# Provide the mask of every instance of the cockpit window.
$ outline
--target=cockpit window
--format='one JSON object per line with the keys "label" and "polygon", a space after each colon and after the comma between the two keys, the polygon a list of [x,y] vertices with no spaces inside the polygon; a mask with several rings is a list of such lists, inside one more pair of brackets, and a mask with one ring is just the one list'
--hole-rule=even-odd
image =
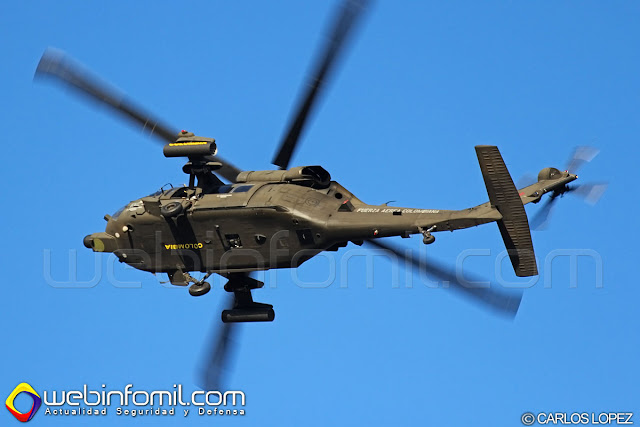
{"label": "cockpit window", "polygon": [[128,205],[125,205],[116,211],[112,216],[113,219],[117,219],[124,210]]}
{"label": "cockpit window", "polygon": [[183,198],[187,197],[187,192],[188,188],[184,187],[180,187],[182,188],[178,188],[169,196],[172,198]]}
{"label": "cockpit window", "polygon": [[232,192],[235,193],[247,192],[254,186],[252,185],[241,185],[236,187],[235,187]]}

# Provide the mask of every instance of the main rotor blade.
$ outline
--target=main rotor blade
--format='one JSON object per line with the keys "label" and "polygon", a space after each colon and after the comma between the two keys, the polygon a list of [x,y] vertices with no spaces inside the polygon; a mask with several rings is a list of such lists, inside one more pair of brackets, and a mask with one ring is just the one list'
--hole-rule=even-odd
{"label": "main rotor blade", "polygon": [[[409,261],[415,267],[441,281],[449,283],[450,288],[460,292],[465,296],[477,303],[498,313],[513,318],[517,313],[522,297],[521,293],[509,294],[488,288],[470,287],[460,282],[455,273],[444,268],[429,260],[424,259],[419,260],[406,253],[401,249],[387,243],[383,243],[378,239],[366,240],[372,245],[390,252],[402,259]],[[472,283],[472,281],[467,279],[468,283]],[[478,279],[473,282],[480,282]]]}
{"label": "main rotor blade", "polygon": [[[142,126],[142,130],[166,142],[174,142],[178,136],[178,131],[154,117],[130,101],[121,93],[92,75],[63,52],[49,47],[44,53],[35,72],[35,78],[51,77],[115,112],[130,120],[134,123]],[[215,172],[233,184],[241,170],[229,162],[218,156],[211,156],[210,160],[222,163],[222,167]]]}
{"label": "main rotor blade", "polygon": [[235,183],[238,174],[243,171],[218,155],[215,156],[208,156],[207,158],[211,161],[218,162],[222,164],[222,165],[219,169],[215,170],[215,173],[221,176],[231,183]]}
{"label": "main rotor blade", "polygon": [[92,99],[142,126],[142,130],[147,132],[168,142],[174,142],[178,135],[178,131],[163,123],[129,101],[115,89],[108,86],[92,76],[63,52],[54,49],[48,48],[44,53],[36,69],[35,77],[52,77]]}
{"label": "main rotor blade", "polygon": [[[224,387],[225,375],[228,371],[235,345],[234,337],[238,334],[238,324],[234,323],[223,323],[217,315],[214,321],[213,330],[219,331],[211,337],[209,346],[205,360],[205,365],[201,373],[200,386],[207,391],[219,391]],[[233,295],[231,294],[225,301],[224,307],[231,309],[234,303]]]}
{"label": "main rotor blade", "polygon": [[357,20],[367,4],[369,0],[344,0],[339,7],[334,19],[332,29],[326,42],[322,49],[322,54],[318,57],[313,71],[307,81],[307,88],[297,108],[292,120],[275,156],[272,163],[282,169],[287,169],[307,120],[312,112],[314,105],[322,91],[338,56]]}

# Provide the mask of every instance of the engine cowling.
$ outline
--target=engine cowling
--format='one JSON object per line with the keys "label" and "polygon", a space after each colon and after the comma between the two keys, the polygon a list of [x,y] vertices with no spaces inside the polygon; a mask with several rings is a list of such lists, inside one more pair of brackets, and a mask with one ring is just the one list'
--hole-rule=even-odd
{"label": "engine cowling", "polygon": [[331,181],[331,176],[325,169],[320,166],[301,166],[285,170],[248,171],[241,172],[237,177],[236,181],[239,183],[254,182],[290,182],[295,184],[307,186],[315,188],[324,188],[328,187]]}

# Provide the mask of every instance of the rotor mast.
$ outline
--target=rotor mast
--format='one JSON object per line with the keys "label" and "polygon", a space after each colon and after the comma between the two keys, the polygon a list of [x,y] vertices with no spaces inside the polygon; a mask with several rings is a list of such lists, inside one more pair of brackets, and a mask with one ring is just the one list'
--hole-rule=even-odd
{"label": "rotor mast", "polygon": [[224,165],[220,162],[216,161],[214,157],[217,152],[216,139],[198,136],[183,129],[175,141],[165,145],[163,149],[163,154],[167,157],[188,157],[188,161],[183,167],[183,172],[189,175],[189,187],[195,187],[197,178],[197,186],[202,188],[205,192],[224,184],[212,172],[219,169]]}

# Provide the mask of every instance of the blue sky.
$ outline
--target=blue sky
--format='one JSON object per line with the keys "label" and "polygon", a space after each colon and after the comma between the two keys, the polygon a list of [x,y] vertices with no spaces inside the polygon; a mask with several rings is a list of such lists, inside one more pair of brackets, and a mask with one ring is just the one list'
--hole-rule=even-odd
{"label": "blue sky", "polygon": [[[482,203],[487,199],[473,145],[498,145],[514,178],[552,165],[562,169],[575,145],[596,145],[602,152],[579,173],[582,181],[609,181],[608,191],[594,208],[569,195],[561,200],[549,230],[532,234],[541,272],[548,274],[526,290],[520,311],[513,322],[494,316],[442,289],[430,289],[420,278],[377,257],[373,274],[362,257],[355,257],[341,280],[326,283],[333,265],[339,266],[352,248],[308,262],[292,278],[290,270],[270,274],[255,299],[274,304],[277,315],[274,323],[243,326],[235,366],[227,388],[245,390],[247,415],[241,418],[178,417],[126,419],[129,424],[163,425],[207,423],[285,425],[519,425],[522,412],[568,412],[633,411],[640,418],[639,288],[634,278],[639,227],[633,222],[638,205],[632,187],[637,178],[640,92],[640,6],[635,2],[377,2],[369,11],[304,136],[293,165],[320,164],[362,200],[376,205],[393,199],[398,206],[458,209]],[[335,2],[108,2],[32,2],[6,3],[0,16],[3,145],[2,174],[5,189],[0,316],[4,338],[0,390],[3,400],[19,382],[28,382],[38,391],[133,384],[139,389],[169,389],[178,382],[191,391],[220,306],[220,280],[209,295],[195,300],[183,289],[168,288],[149,274],[129,270],[83,248],[82,237],[104,228],[103,215],[167,183],[183,184],[180,160],[163,158],[160,145],[110,115],[52,85],[31,81],[37,63],[46,46],[60,47],[174,126],[216,138],[221,154],[246,170],[267,169]],[[491,254],[466,261],[476,275],[496,279],[495,260],[504,249],[497,227],[493,225],[439,235],[427,255],[451,265],[469,248]],[[569,261],[561,258],[544,268],[559,249],[595,254],[577,261],[577,285],[571,287]],[[37,413],[33,425],[85,425],[87,418],[49,417]],[[71,286],[54,285],[68,277],[68,255],[77,252],[78,278]],[[91,422],[120,425],[122,418],[112,415]],[[418,237],[398,243],[424,252]],[[1,425],[18,425],[6,410],[1,410]],[[506,261],[500,277],[516,281]],[[78,283],[96,276],[99,282],[90,288]],[[602,260],[603,276],[597,276],[596,258]]]}

